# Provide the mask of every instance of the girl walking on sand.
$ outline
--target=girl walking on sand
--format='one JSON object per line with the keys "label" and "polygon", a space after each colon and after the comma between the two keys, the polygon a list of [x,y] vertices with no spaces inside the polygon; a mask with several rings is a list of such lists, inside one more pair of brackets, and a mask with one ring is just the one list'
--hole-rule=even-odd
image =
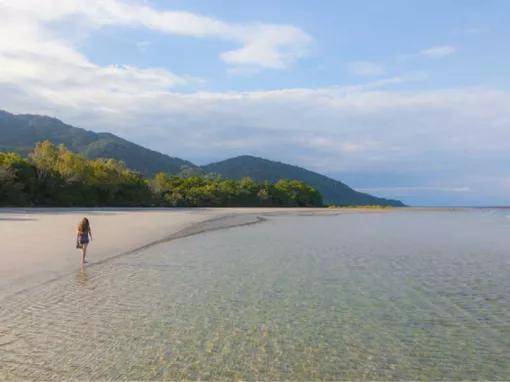
{"label": "girl walking on sand", "polygon": [[82,258],[81,263],[83,264],[88,262],[85,260],[87,249],[89,242],[89,237],[92,241],[92,234],[90,226],[88,219],[84,217],[78,226],[77,231],[77,247],[82,249]]}

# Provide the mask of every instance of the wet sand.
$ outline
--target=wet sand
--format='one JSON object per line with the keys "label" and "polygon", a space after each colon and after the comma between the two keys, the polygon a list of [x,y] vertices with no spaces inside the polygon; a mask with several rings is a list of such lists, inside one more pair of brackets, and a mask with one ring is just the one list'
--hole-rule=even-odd
{"label": "wet sand", "polygon": [[365,210],[304,208],[193,208],[157,209],[78,209],[50,208],[16,209],[0,209],[0,298],[60,277],[80,267],[80,250],[75,248],[77,224],[83,216],[87,216],[91,223],[93,240],[89,247],[86,266],[94,266],[111,258],[146,248],[157,243],[210,230],[255,223],[263,220],[263,216],[286,214],[331,214],[361,212]]}

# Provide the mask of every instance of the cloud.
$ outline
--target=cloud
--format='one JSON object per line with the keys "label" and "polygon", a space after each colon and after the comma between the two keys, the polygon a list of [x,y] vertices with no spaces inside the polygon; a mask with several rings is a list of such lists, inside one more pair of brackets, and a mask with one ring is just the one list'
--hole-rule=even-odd
{"label": "cloud", "polygon": [[448,45],[444,45],[440,46],[436,46],[426,49],[423,50],[419,52],[419,55],[431,58],[439,58],[448,56],[452,54],[456,51],[456,48],[452,46]]}
{"label": "cloud", "polygon": [[[507,106],[510,101],[510,93],[480,88],[470,88],[418,91],[397,91],[385,89],[343,87],[308,89],[287,89],[253,92],[212,92],[176,93],[162,89],[156,79],[151,83],[143,80],[134,84],[130,92],[116,92],[101,87],[84,91],[81,83],[38,82],[21,86],[11,83],[8,92],[5,86],[0,88],[6,109],[21,112],[35,112],[54,115],[79,126],[96,130],[108,130],[139,141],[161,151],[195,160],[219,159],[228,156],[249,152],[310,166],[317,170],[331,173],[346,171],[384,171],[388,170],[446,172],[463,171],[466,166],[476,163],[491,163],[495,157],[501,160],[510,156],[510,111]],[[148,78],[158,78],[158,73],[149,73]],[[14,96],[19,93],[23,93],[22,99]],[[122,67],[121,72],[130,70]]]}
{"label": "cloud", "polygon": [[[391,77],[347,87],[301,88],[240,92],[179,92],[200,80],[161,68],[139,68],[123,65],[99,66],[79,51],[77,37],[64,34],[56,25],[63,20],[81,20],[80,31],[86,34],[105,25],[127,25],[197,37],[215,37],[237,43],[241,46],[223,54],[223,59],[238,69],[283,68],[303,55],[310,38],[294,27],[263,24],[233,24],[189,13],[160,11],[148,7],[111,0],[79,2],[60,0],[50,2],[21,0],[13,1],[0,0],[0,86],[1,108],[13,112],[52,115],[77,126],[97,131],[108,131],[160,151],[202,163],[248,153],[296,164],[333,175],[349,172],[359,174],[361,186],[373,186],[362,182],[372,174],[412,174],[423,181],[406,184],[419,185],[460,185],[473,191],[452,194],[510,202],[508,184],[501,181],[508,174],[510,159],[510,92],[477,87],[428,90],[396,91],[395,85],[424,79],[419,75]],[[407,195],[429,195],[435,192],[408,188]],[[396,197],[403,190],[385,190],[385,196]]]}
{"label": "cloud", "polygon": [[149,41],[138,41],[137,43],[136,41],[136,46],[139,51],[144,52],[153,44]]}
{"label": "cloud", "polygon": [[[391,186],[392,173],[413,174],[425,185],[433,185],[437,192],[431,189],[404,189],[371,190],[382,196],[395,197],[403,195],[408,203],[416,202],[412,195],[419,195],[422,201],[450,187],[450,194],[497,198],[510,201],[507,190],[497,180],[507,173],[510,160],[510,93],[483,88],[401,91],[392,90],[381,80],[379,89],[374,85],[347,87],[282,89],[273,91],[177,93],[160,87],[159,72],[144,73],[150,80],[141,79],[128,86],[114,76],[128,75],[130,68],[121,67],[104,74],[106,83],[121,85],[123,91],[114,91],[108,86],[87,86],[86,81],[28,81],[0,81],[3,108],[13,112],[30,112],[56,116],[69,123],[97,131],[110,131],[156,150],[201,163],[242,154],[252,154],[296,164],[324,173],[340,176],[345,172],[360,174],[357,186],[363,186],[370,177],[366,174],[385,173]],[[472,192],[459,192],[468,186]],[[434,184],[454,184],[441,187]]]}
{"label": "cloud", "polygon": [[264,68],[283,69],[305,55],[312,38],[298,28],[290,25],[255,23],[243,24],[229,23],[216,19],[188,12],[158,10],[145,5],[129,3],[119,0],[55,0],[50,2],[35,0],[0,0],[0,10],[5,17],[15,21],[20,20],[30,28],[46,32],[53,23],[68,19],[79,20],[87,29],[95,29],[105,26],[125,26],[146,28],[163,33],[183,35],[198,38],[215,38],[240,44],[242,47],[221,53],[220,58],[231,65],[250,65]]}
{"label": "cloud", "polygon": [[483,33],[483,29],[479,27],[475,27],[474,26],[470,27],[458,27],[453,29],[452,33],[456,35],[477,35]]}
{"label": "cloud", "polygon": [[356,61],[349,63],[349,67],[352,73],[359,76],[369,76],[367,77],[376,76],[380,76],[385,74],[385,69],[383,65],[379,63],[367,61]]}

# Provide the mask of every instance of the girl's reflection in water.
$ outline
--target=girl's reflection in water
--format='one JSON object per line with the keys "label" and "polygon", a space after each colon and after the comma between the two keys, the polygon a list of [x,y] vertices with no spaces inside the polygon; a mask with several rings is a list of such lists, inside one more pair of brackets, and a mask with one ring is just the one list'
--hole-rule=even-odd
{"label": "girl's reflection in water", "polygon": [[91,277],[90,270],[86,266],[82,264],[79,271],[76,273],[75,282],[78,287],[86,288],[90,288],[94,289],[91,281]]}

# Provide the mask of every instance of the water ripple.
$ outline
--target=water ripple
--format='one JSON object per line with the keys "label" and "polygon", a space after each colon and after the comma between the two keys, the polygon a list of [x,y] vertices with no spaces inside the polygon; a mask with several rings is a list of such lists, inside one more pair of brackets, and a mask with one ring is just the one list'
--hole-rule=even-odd
{"label": "water ripple", "polygon": [[[508,357],[510,350],[510,282],[506,239],[493,236],[490,231],[472,233],[469,219],[448,216],[446,222],[429,221],[422,215],[381,214],[365,220],[353,215],[324,219],[317,217],[275,218],[261,225],[211,233],[167,243],[84,270],[0,301],[0,379],[234,379],[267,380],[368,379],[372,380],[417,379],[451,380],[466,379],[510,380]],[[447,233],[464,228],[469,233],[453,242]],[[405,230],[405,238],[396,234]]]}

